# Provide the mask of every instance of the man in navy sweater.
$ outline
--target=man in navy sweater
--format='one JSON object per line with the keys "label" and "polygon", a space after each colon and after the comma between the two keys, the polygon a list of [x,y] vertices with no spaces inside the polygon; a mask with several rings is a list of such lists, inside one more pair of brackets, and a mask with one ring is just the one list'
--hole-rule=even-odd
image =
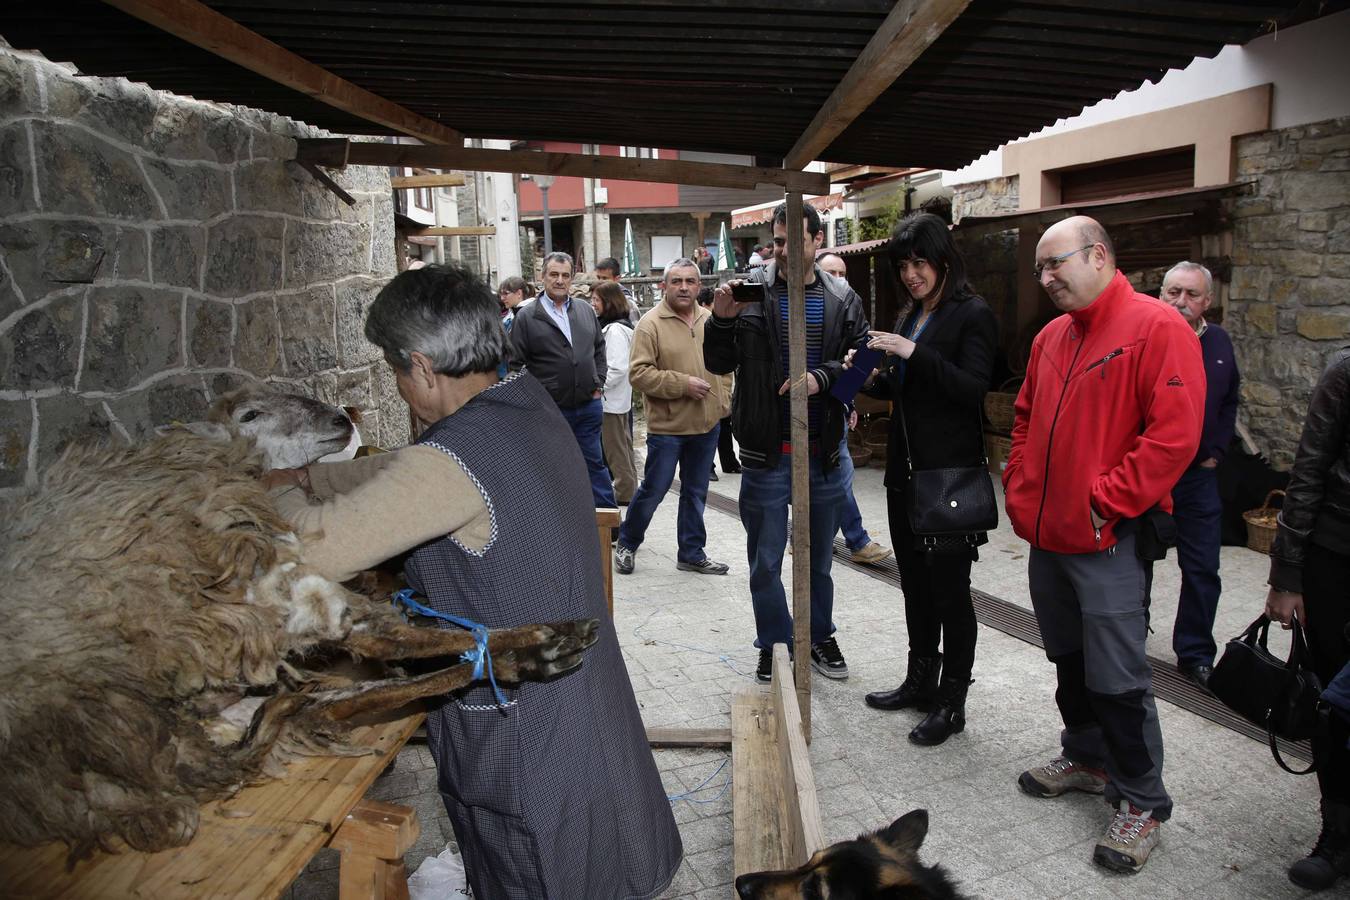
{"label": "man in navy sweater", "polygon": [[1171,492],[1178,532],[1177,559],[1183,575],[1172,641],[1180,672],[1195,684],[1206,688],[1216,653],[1213,629],[1221,587],[1219,574],[1221,505],[1215,472],[1234,434],[1238,401],[1239,375],[1230,338],[1220,326],[1207,322],[1204,315],[1214,299],[1212,274],[1202,265],[1189,261],[1177,263],[1165,276],[1160,299],[1174,306],[1194,329],[1201,345],[1207,384],[1203,428],[1197,456]]}

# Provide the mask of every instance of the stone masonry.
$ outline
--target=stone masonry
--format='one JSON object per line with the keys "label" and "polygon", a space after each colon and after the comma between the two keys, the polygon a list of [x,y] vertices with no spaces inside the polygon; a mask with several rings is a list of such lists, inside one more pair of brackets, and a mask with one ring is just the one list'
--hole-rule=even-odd
{"label": "stone masonry", "polygon": [[395,268],[392,197],[385,169],[356,167],[334,176],[358,201],[350,208],[291,161],[296,137],[321,135],[317,130],[278,116],[180,98],[119,79],[85,78],[41,57],[0,46],[0,495],[29,483],[70,439],[107,436],[124,441],[142,438],[156,425],[200,418],[217,395],[257,379],[363,410],[365,440],[393,447],[408,440],[407,414],[379,352],[362,337],[364,311]]}
{"label": "stone masonry", "polygon": [[1233,338],[1243,377],[1240,419],[1247,425],[1257,445],[1277,468],[1288,469],[1297,446],[1311,393],[1332,351],[1350,344],[1350,117],[1252,135],[1237,139],[1238,176],[1256,183],[1253,194],[1236,200],[1232,279],[1225,323]]}

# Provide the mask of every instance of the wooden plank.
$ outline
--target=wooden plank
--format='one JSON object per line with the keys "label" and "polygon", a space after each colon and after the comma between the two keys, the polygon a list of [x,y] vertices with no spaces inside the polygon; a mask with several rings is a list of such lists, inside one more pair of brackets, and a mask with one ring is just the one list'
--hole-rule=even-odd
{"label": "wooden plank", "polygon": [[428,142],[440,144],[463,144],[462,134],[359,87],[306,60],[196,0],[104,0],[107,4],[260,75],[335,108]]}
{"label": "wooden plank", "polygon": [[429,226],[418,228],[408,228],[405,233],[411,236],[433,237],[440,236],[446,237],[453,236],[496,235],[496,226]]}
{"label": "wooden plank", "polygon": [[959,15],[969,4],[970,0],[903,0],[895,6],[786,156],[783,164],[786,169],[801,169],[813,160],[884,92]]}
{"label": "wooden plank", "polygon": [[640,159],[584,154],[361,142],[349,142],[344,139],[299,139],[296,160],[335,168],[345,164],[402,167],[420,166],[476,171],[565,176],[748,189],[766,185],[780,185],[788,190],[816,194],[829,194],[829,178],[825,174],[775,168],[659,159]]}
{"label": "wooden plank", "polygon": [[0,844],[0,880],[6,896],[41,898],[167,898],[229,897],[244,900],[279,896],[335,831],[426,716],[420,712],[398,719],[355,729],[355,744],[380,750],[380,755],[353,757],[308,757],[289,764],[285,778],[245,788],[233,798],[204,804],[197,836],[187,846],[150,854],[125,849],[119,853],[100,852],[65,871],[66,847],[58,842],[31,849]]}
{"label": "wooden plank", "polygon": [[646,732],[649,745],[655,748],[701,748],[724,749],[732,746],[732,733],[730,729],[696,728],[647,727]]}
{"label": "wooden plank", "polygon": [[804,732],[801,712],[791,679],[792,665],[785,644],[775,644],[773,650],[773,673],[772,694],[778,731],[777,743],[782,810],[781,831],[788,866],[800,865],[825,844],[813,774]]}
{"label": "wooden plank", "polygon": [[779,820],[781,778],[776,777],[779,761],[775,744],[777,729],[771,698],[761,686],[741,686],[733,692],[731,716],[732,720],[733,818],[734,830],[733,857],[734,875],[784,868],[788,863],[783,856]]}
{"label": "wooden plank", "polygon": [[794,650],[798,699],[806,723],[805,736],[810,741],[810,624],[811,618],[810,527],[810,480],[809,465],[807,364],[805,334],[805,302],[803,240],[803,199],[800,193],[788,192],[786,201],[787,279],[789,304],[789,373],[792,385],[790,392],[790,439],[794,451],[791,455],[791,498],[793,523],[809,526],[792,528],[792,610],[794,621]]}
{"label": "wooden plank", "polygon": [[458,173],[445,173],[405,176],[393,176],[390,180],[392,189],[409,189],[435,187],[451,187],[462,186],[466,184],[465,175]]}
{"label": "wooden plank", "polygon": [[409,807],[363,798],[353,806],[330,841],[329,846],[341,852],[353,852],[388,860],[401,858],[416,841],[420,831],[416,816]]}

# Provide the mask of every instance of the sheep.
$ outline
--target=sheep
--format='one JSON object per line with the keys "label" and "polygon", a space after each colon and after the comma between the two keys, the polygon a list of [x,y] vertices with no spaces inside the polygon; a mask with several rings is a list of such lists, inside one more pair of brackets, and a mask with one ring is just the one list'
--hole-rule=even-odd
{"label": "sheep", "polygon": [[[467,632],[409,625],[387,604],[372,602],[306,568],[303,547],[273,506],[259,479],[268,465],[303,464],[348,443],[352,422],[333,407],[248,388],[217,403],[205,423],[169,428],[139,445],[78,444],[67,449],[0,523],[0,684],[0,840],[31,846],[58,838],[68,843],[71,864],[98,848],[154,851],[188,843],[197,829],[199,804],[282,772],[284,762],[299,754],[360,753],[344,742],[350,717],[459,689],[472,681],[472,666],[464,662],[413,677],[400,675],[353,683],[312,668],[327,655],[386,660],[457,656],[475,646]],[[488,641],[498,682],[551,677],[579,665],[582,651],[596,640],[597,621],[585,620],[494,631]]]}

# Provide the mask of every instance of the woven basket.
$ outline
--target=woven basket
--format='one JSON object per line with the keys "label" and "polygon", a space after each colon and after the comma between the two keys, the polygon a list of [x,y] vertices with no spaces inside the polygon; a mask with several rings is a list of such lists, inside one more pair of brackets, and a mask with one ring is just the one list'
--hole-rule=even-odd
{"label": "woven basket", "polygon": [[[886,439],[878,440],[867,439],[864,443],[864,452],[869,453],[869,463],[875,467],[884,467],[887,460],[887,454],[888,442]],[[855,458],[855,466],[858,464]]]}
{"label": "woven basket", "polygon": [[867,466],[872,459],[873,455],[872,451],[865,447],[860,447],[856,449],[850,448],[850,454],[855,468],[862,468]]}
{"label": "woven basket", "polygon": [[1277,531],[1277,520],[1279,509],[1271,507],[1271,500],[1277,495],[1284,497],[1284,491],[1276,489],[1268,493],[1261,507],[1242,513],[1246,524],[1248,537],[1247,545],[1250,549],[1268,555]]}
{"label": "woven basket", "polygon": [[985,414],[994,430],[1000,432],[1007,433],[1011,431],[1015,417],[1014,404],[1018,394],[1016,390],[1008,393],[1006,389],[1021,382],[1022,378],[1013,378],[1003,383],[998,390],[989,392],[985,395],[984,404]]}

